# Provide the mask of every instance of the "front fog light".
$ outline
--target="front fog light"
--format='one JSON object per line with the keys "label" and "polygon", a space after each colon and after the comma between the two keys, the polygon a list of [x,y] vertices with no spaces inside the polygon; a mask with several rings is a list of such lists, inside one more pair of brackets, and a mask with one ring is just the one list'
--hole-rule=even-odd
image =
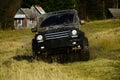
{"label": "front fog light", "polygon": [[41,46],[42,51],[45,47],[43,46]]}
{"label": "front fog light", "polygon": [[37,40],[43,40],[43,36],[42,35],[38,35],[37,38]]}
{"label": "front fog light", "polygon": [[78,43],[74,42],[71,44],[75,45]]}
{"label": "front fog light", "polygon": [[72,35],[77,35],[77,30],[72,30]]}

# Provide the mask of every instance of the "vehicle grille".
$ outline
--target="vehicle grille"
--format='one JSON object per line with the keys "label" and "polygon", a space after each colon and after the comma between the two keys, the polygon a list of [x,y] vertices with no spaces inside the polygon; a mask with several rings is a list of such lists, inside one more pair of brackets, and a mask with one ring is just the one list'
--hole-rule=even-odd
{"label": "vehicle grille", "polygon": [[46,34],[45,35],[46,40],[56,39],[61,38],[69,37],[69,31],[61,31],[63,32],[58,32]]}

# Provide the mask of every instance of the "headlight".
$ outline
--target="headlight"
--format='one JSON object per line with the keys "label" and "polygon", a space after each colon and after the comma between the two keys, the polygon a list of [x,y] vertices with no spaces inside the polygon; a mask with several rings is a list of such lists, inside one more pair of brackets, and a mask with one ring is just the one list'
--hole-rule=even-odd
{"label": "headlight", "polygon": [[43,40],[43,36],[42,35],[38,35],[37,38],[37,40]]}
{"label": "headlight", "polygon": [[77,30],[72,30],[72,35],[77,35]]}

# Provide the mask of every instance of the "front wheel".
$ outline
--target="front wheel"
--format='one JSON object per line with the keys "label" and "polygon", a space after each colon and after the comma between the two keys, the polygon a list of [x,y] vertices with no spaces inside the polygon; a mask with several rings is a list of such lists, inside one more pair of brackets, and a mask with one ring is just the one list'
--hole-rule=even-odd
{"label": "front wheel", "polygon": [[80,52],[80,60],[84,61],[88,61],[90,58],[89,48],[88,39],[85,37],[84,36],[82,43],[82,48]]}
{"label": "front wheel", "polygon": [[38,52],[37,47],[37,43],[35,39],[33,39],[32,42],[32,52],[33,58],[39,60],[41,56],[42,53],[40,52]]}

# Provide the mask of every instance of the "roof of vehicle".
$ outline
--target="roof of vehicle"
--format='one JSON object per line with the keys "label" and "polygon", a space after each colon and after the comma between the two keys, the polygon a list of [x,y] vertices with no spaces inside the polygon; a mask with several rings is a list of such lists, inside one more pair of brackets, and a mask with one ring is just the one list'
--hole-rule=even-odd
{"label": "roof of vehicle", "polygon": [[50,15],[55,15],[59,14],[72,13],[77,13],[77,10],[73,9],[69,9],[67,10],[63,10],[51,12],[41,15],[41,16]]}

